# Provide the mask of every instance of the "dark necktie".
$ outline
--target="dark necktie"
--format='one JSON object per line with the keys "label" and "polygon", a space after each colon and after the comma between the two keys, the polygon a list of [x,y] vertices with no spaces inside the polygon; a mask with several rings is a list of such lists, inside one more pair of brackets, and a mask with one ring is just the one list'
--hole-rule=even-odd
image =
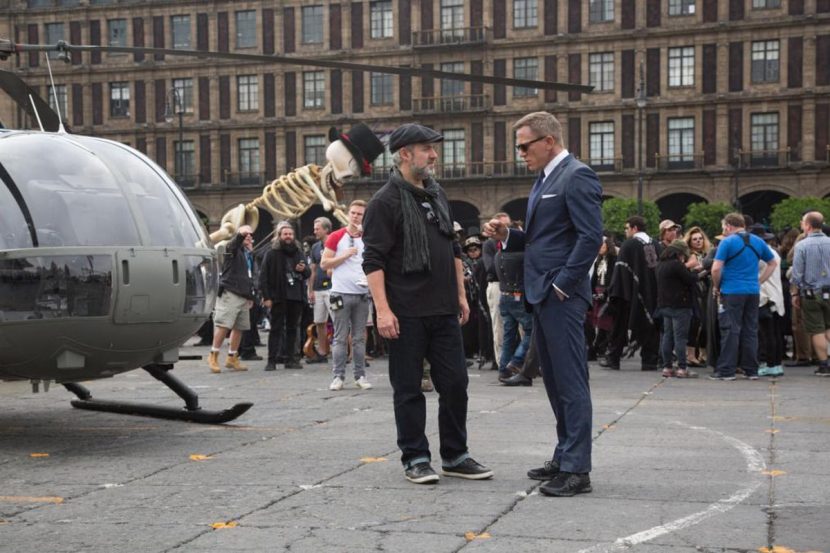
{"label": "dark necktie", "polygon": [[532,188],[531,192],[529,196],[527,212],[526,221],[529,220],[535,206],[538,201],[541,194],[542,186],[545,178],[544,175],[544,170],[539,175]]}

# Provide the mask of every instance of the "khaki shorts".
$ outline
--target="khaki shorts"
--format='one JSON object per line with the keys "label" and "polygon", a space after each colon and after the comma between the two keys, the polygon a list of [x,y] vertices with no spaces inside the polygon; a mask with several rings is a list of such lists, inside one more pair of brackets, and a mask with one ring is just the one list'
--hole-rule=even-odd
{"label": "khaki shorts", "polygon": [[326,323],[331,315],[329,299],[330,291],[328,290],[315,290],[314,293],[315,300],[313,309],[314,313],[313,316],[313,322],[316,324],[322,324]]}
{"label": "khaki shorts", "polygon": [[809,335],[823,334],[828,329],[830,329],[830,302],[822,299],[802,297],[801,302],[803,318],[805,330]]}
{"label": "khaki shorts", "polygon": [[221,296],[217,299],[214,312],[214,324],[219,327],[238,330],[245,331],[250,329],[250,319],[249,308],[247,299],[227,290],[225,290]]}

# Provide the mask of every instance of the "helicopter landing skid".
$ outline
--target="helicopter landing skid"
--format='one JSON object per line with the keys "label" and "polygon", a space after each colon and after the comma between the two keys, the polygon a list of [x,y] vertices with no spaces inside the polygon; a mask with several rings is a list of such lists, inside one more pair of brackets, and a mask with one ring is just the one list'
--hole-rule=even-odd
{"label": "helicopter landing skid", "polygon": [[155,364],[142,367],[149,373],[168,387],[186,402],[184,409],[156,405],[93,399],[90,391],[84,386],[78,383],[63,383],[65,388],[79,397],[70,403],[76,408],[90,410],[185,421],[206,424],[221,424],[234,420],[246,412],[253,404],[249,402],[239,403],[229,409],[219,410],[205,410],[200,408],[198,395],[183,382],[171,374],[172,365]]}

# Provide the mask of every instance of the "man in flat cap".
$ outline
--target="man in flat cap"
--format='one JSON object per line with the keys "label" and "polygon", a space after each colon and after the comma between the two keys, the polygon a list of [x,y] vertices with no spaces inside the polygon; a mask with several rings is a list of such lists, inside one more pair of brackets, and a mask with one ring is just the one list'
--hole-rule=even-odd
{"label": "man in flat cap", "polygon": [[421,386],[424,358],[430,363],[433,383],[439,395],[439,422],[440,453],[444,475],[476,480],[490,478],[494,472],[475,461],[468,453],[466,425],[468,380],[461,331],[469,316],[469,307],[466,299],[460,247],[454,239],[453,222],[445,193],[432,176],[438,155],[433,145],[443,140],[442,134],[418,124],[405,124],[390,134],[389,147],[395,166],[386,184],[374,195],[367,208],[364,220],[364,268],[376,308],[378,332],[390,341],[389,377],[392,386],[398,445],[401,450],[406,479],[417,484],[434,484],[440,479],[430,466],[431,454],[425,432],[426,408]]}

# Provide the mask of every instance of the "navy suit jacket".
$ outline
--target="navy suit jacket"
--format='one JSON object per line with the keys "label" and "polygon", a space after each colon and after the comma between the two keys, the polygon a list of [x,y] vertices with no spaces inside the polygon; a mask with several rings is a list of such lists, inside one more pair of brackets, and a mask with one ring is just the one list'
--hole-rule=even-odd
{"label": "navy suit jacket", "polygon": [[602,189],[595,172],[569,154],[556,167],[544,181],[538,201],[528,209],[524,231],[510,229],[505,251],[525,251],[525,298],[531,304],[542,303],[555,285],[572,299],[581,297],[590,307],[591,299],[589,268],[596,258],[603,238],[603,227],[601,211]]}

